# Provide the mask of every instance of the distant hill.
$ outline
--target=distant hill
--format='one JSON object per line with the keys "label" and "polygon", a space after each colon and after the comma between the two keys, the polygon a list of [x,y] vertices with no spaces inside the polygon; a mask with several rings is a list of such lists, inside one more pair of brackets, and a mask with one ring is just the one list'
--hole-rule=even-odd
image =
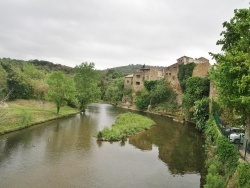
{"label": "distant hill", "polygon": [[[126,66],[124,66],[116,67],[104,70],[104,72],[108,72],[110,70],[118,71],[122,73],[124,76],[127,75],[132,74],[138,70],[138,69],[142,68],[143,65],[142,64],[138,64],[134,65],[135,64],[130,64]],[[155,66],[145,65],[145,68],[165,68],[161,66]]]}
{"label": "distant hill", "polygon": [[28,63],[33,64],[36,68],[45,70],[46,72],[57,71],[61,71],[67,74],[69,74],[73,73],[73,69],[74,68],[59,64],[55,64],[51,62],[42,60],[36,60],[38,59],[26,61],[25,60],[21,60],[6,58],[0,58],[0,65],[11,65],[17,67],[22,67],[24,63],[25,64]]}

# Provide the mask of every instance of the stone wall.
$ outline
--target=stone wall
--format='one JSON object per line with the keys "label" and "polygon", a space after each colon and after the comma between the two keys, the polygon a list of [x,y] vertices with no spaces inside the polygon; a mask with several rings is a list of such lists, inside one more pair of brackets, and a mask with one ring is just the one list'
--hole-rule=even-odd
{"label": "stone wall", "polygon": [[198,77],[204,78],[208,76],[208,72],[210,67],[210,63],[208,62],[204,62],[206,63],[201,63],[196,65],[193,71],[192,76],[195,77],[195,76]]}

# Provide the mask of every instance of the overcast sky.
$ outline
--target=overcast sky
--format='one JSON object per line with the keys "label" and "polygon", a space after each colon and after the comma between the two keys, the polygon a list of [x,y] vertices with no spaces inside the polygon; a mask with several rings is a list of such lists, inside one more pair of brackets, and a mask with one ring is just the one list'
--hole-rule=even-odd
{"label": "overcast sky", "polygon": [[34,59],[45,60],[74,67],[84,62],[95,62],[95,69],[103,69],[132,64],[143,64],[150,65],[167,66],[176,62],[176,59],[184,55],[196,58],[203,56],[209,59],[213,63],[208,52],[220,52],[220,47],[216,45],[216,41],[220,38],[220,34],[223,29],[222,24],[225,21],[229,21],[234,15],[234,9],[239,8],[249,8],[249,1],[245,0],[0,0],[0,58],[4,57],[9,58],[27,60]]}

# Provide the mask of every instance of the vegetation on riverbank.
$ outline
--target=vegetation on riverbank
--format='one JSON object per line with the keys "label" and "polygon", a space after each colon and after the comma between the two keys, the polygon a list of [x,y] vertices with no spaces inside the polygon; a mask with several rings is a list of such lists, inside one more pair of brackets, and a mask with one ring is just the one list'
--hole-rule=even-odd
{"label": "vegetation on riverbank", "polygon": [[41,101],[33,100],[24,100],[18,99],[20,100],[12,101],[7,103],[9,107],[6,109],[6,113],[4,117],[1,119],[0,124],[0,134],[2,134],[13,131],[25,128],[30,126],[36,124],[54,119],[55,119],[78,113],[80,111],[79,110],[67,106],[63,106],[61,109],[59,114],[56,113],[56,107],[54,103],[48,102],[42,103]]}
{"label": "vegetation on riverbank", "polygon": [[112,126],[111,128],[104,128],[104,130],[103,131],[99,131],[97,135],[96,135],[99,140],[112,141],[117,141],[125,139],[128,136],[148,129],[152,126],[155,125],[155,122],[147,117],[129,112],[124,114],[119,115],[116,121]]}
{"label": "vegetation on riverbank", "polygon": [[250,167],[250,164],[244,161],[240,160],[240,157],[233,144],[224,136],[220,132],[213,117],[210,117],[209,121],[207,121],[205,128],[205,133],[206,139],[205,143],[208,160],[206,161],[206,165],[208,172],[206,177],[206,181],[205,188],[213,188],[232,187],[236,187],[245,188],[250,187],[250,175],[249,171]]}

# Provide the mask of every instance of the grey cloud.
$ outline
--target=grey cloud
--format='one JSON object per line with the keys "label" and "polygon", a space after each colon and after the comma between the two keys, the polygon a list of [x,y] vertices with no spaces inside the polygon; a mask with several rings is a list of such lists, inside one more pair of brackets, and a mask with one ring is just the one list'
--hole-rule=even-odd
{"label": "grey cloud", "polygon": [[72,1],[66,0],[55,0],[51,1],[47,0],[9,0],[0,2],[1,11],[0,14],[0,53],[2,57],[7,57],[21,59],[42,59],[72,66],[88,61],[94,62],[97,68],[108,68],[116,66],[123,66],[129,64],[144,63],[154,65],[166,66],[174,62],[179,56],[186,55],[197,57],[202,56],[209,58],[208,51],[217,52],[221,49],[215,44],[222,29],[222,23],[230,19],[233,15],[234,8],[247,8],[249,3],[245,0],[222,0],[218,1],[214,0],[190,0],[186,1],[176,0],[135,0],[76,0]]}

